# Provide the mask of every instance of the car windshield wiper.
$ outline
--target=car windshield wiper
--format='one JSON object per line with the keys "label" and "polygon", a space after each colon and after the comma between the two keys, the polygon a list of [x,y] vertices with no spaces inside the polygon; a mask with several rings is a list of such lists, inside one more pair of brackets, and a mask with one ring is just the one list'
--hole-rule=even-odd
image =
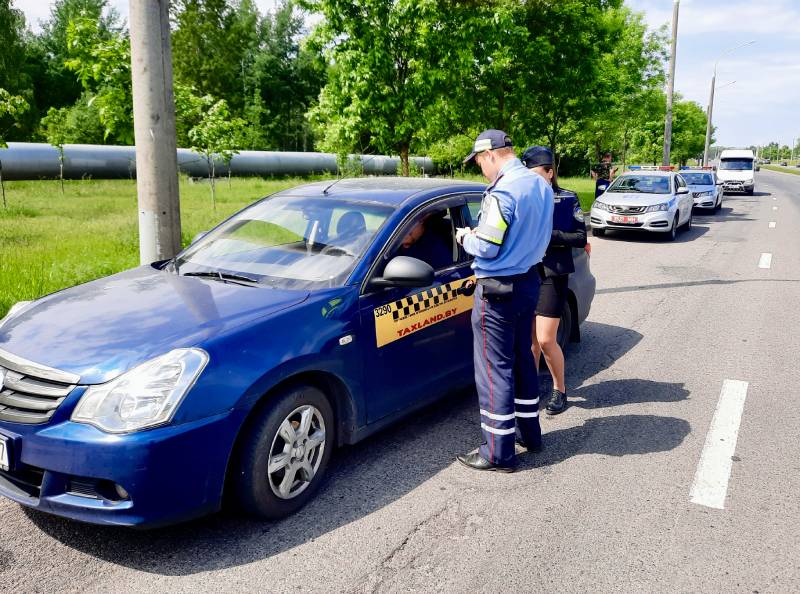
{"label": "car windshield wiper", "polygon": [[634,188],[616,188],[609,190],[609,191],[617,193],[642,193],[642,191],[638,189]]}
{"label": "car windshield wiper", "polygon": [[251,286],[258,283],[258,280],[248,276],[231,273],[224,273],[218,270],[214,271],[196,271],[185,273],[182,276],[193,276],[217,279],[224,282],[232,282],[246,286]]}

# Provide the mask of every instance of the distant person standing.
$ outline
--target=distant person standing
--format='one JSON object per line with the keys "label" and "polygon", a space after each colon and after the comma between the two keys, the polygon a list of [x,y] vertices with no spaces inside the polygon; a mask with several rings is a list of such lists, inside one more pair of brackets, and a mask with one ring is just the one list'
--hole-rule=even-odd
{"label": "distant person standing", "polygon": [[546,406],[546,412],[552,415],[562,413],[567,407],[564,356],[557,339],[558,326],[565,306],[569,275],[575,271],[571,248],[584,248],[587,243],[587,233],[583,215],[576,193],[559,187],[555,170],[553,154],[549,148],[542,146],[529,147],[523,154],[522,161],[525,166],[543,177],[552,187],[554,195],[553,228],[550,241],[542,262],[543,279],[536,309],[533,329],[532,349],[537,375],[542,352],[553,379],[553,390]]}
{"label": "distant person standing", "polygon": [[596,184],[595,198],[599,197],[608,187],[616,174],[618,169],[612,162],[612,154],[608,152],[603,155],[601,162],[596,165],[591,172],[591,177],[595,180]]}
{"label": "distant person standing", "polygon": [[553,213],[552,188],[540,177],[527,170],[516,156],[511,140],[504,131],[487,129],[477,137],[472,151],[463,163],[476,163],[490,184],[484,193],[477,227],[457,229],[457,240],[474,259],[472,266],[477,280],[472,314],[474,366],[483,442],[478,451],[457,456],[459,462],[472,469],[483,471],[513,472],[516,466],[515,431],[520,430],[522,444],[530,451],[541,447],[541,430],[539,422],[538,378],[535,371],[531,346],[531,331],[540,283],[538,268],[551,236]]}

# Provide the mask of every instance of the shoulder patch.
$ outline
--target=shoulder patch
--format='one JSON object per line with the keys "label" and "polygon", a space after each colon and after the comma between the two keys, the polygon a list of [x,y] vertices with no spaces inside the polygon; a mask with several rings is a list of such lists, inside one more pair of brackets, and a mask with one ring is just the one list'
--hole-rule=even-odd
{"label": "shoulder patch", "polygon": [[573,214],[575,219],[579,222],[583,223],[584,221],[584,215],[580,206],[578,204],[575,208],[575,209]]}

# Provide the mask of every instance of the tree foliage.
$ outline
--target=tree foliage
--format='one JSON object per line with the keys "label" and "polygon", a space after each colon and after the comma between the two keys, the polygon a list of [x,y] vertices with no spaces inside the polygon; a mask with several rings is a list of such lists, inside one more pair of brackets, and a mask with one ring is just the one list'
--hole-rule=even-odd
{"label": "tree foliage", "polygon": [[198,99],[188,95],[191,107],[197,110],[200,119],[188,132],[188,137],[192,144],[191,149],[203,155],[207,164],[211,189],[212,201],[216,209],[215,183],[216,171],[216,159],[221,159],[228,167],[233,156],[238,153],[237,147],[246,123],[240,118],[232,117],[227,103],[224,99],[216,100],[211,95],[206,95]]}
{"label": "tree foliage", "polygon": [[97,108],[100,121],[105,128],[105,138],[112,137],[125,144],[133,144],[134,140],[131,79],[130,44],[129,38],[121,33],[104,34],[98,21],[87,17],[79,17],[69,23],[67,30],[68,58],[65,63],[68,68],[75,72],[85,91],[92,95],[90,103]]}

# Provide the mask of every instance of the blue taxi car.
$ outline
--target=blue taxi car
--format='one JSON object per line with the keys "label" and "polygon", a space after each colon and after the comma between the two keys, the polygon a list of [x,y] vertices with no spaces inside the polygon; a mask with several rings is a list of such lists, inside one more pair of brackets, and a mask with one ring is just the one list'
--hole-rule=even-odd
{"label": "blue taxi car", "polygon": [[[301,507],[317,490],[335,446],[359,441],[403,415],[473,381],[470,316],[474,286],[469,257],[454,240],[454,228],[474,224],[484,188],[483,184],[429,179],[369,178],[303,185],[258,201],[217,226],[172,260],[145,265],[13,307],[0,324],[0,494],[28,507],[86,522],[147,527],[182,521],[219,510],[225,497],[245,512],[266,518],[284,517]],[[589,310],[579,310],[570,292],[572,335]]]}

